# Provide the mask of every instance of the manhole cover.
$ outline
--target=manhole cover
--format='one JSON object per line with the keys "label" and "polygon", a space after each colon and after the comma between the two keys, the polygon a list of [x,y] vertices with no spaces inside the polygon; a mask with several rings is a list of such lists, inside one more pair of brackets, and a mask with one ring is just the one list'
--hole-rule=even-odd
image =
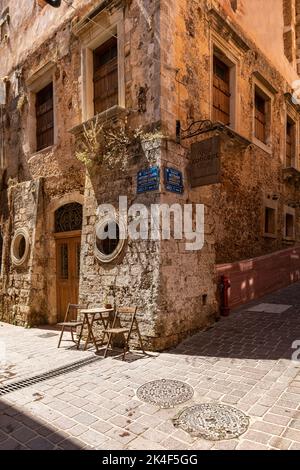
{"label": "manhole cover", "polygon": [[229,406],[216,404],[199,404],[185,409],[174,422],[175,427],[179,427],[193,436],[202,438],[213,441],[226,440],[235,438],[245,433],[249,425],[249,419],[244,413],[239,410]]}
{"label": "manhole cover", "polygon": [[137,397],[143,401],[156,405],[162,408],[171,408],[177,405],[185,402],[191,399],[194,393],[193,388],[189,385],[183,382],[175,380],[169,380],[163,379],[146,383],[140,387],[137,391]]}

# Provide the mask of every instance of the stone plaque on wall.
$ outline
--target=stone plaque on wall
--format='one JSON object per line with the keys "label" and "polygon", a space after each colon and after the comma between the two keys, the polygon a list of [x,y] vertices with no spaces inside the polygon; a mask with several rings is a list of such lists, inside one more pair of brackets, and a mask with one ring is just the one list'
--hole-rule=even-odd
{"label": "stone plaque on wall", "polygon": [[220,176],[220,136],[216,136],[206,140],[192,144],[191,149],[190,176],[191,188],[219,183],[221,179]]}

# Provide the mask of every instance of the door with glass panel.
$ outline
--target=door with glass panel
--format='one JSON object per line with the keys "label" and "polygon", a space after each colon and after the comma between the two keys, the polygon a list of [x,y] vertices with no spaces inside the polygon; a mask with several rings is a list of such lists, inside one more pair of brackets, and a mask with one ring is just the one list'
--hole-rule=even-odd
{"label": "door with glass panel", "polygon": [[68,237],[66,238],[62,238],[56,239],[56,249],[57,271],[57,321],[59,322],[64,320],[65,315],[68,303],[77,304],[78,302],[79,284],[80,262],[80,237]]}

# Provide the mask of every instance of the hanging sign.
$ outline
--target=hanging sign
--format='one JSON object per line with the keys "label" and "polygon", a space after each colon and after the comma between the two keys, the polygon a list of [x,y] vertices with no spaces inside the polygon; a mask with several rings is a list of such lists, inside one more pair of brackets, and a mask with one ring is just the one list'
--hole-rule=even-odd
{"label": "hanging sign", "polygon": [[216,136],[211,138],[192,144],[191,149],[190,176],[191,186],[192,188],[219,183],[221,181],[220,170],[220,136]]}

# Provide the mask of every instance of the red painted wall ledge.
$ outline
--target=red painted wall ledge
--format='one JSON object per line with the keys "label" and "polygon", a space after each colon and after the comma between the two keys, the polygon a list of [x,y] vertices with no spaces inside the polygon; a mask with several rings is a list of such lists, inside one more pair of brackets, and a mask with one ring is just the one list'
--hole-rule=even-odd
{"label": "red painted wall ledge", "polygon": [[229,291],[229,307],[233,308],[263,296],[300,280],[300,245],[295,247],[265,255],[260,257],[227,264],[217,265],[216,269],[219,282],[223,274],[228,277],[231,283],[231,287]]}

